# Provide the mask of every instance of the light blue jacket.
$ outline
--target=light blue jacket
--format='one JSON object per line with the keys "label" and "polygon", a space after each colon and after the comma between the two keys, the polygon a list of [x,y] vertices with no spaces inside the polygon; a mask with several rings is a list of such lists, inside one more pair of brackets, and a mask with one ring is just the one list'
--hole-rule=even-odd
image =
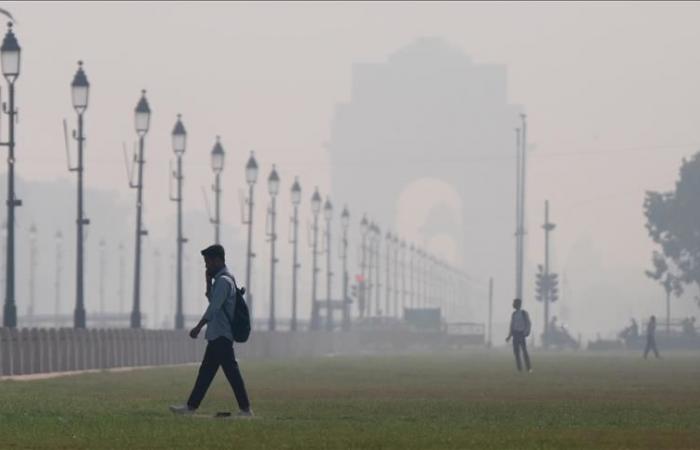
{"label": "light blue jacket", "polygon": [[[229,317],[233,320],[235,301],[235,293],[233,279],[225,266],[215,275],[212,289],[207,296],[209,300],[209,306],[204,314],[203,318],[207,320],[207,328],[205,334],[205,340],[212,341],[220,337],[224,337],[233,342],[233,337],[231,331],[231,325],[229,321]],[[228,314],[228,318],[224,312],[224,307]]]}

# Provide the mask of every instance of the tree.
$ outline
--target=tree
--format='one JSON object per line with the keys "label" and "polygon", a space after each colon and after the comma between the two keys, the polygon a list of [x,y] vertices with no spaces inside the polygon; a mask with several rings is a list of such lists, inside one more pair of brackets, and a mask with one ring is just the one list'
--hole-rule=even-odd
{"label": "tree", "polygon": [[661,284],[666,294],[666,333],[670,334],[670,297],[673,292],[677,297],[681,295],[683,288],[679,277],[671,272],[667,260],[662,254],[657,251],[653,252],[652,260],[654,267],[654,271],[645,271],[646,275]]}
{"label": "tree", "polygon": [[[655,251],[652,256],[654,270],[646,272],[648,276],[661,283],[667,294],[667,302],[672,292],[677,296],[681,295],[683,285],[695,284],[700,288],[700,153],[696,153],[689,160],[683,159],[680,169],[680,175],[674,191],[666,192],[647,191],[644,203],[644,212],[647,220],[646,228],[653,241],[661,247],[661,251]],[[700,305],[700,299],[696,299]]]}

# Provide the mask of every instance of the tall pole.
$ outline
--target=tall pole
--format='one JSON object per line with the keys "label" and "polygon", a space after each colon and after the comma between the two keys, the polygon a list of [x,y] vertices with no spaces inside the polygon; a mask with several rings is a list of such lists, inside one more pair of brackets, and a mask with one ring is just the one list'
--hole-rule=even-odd
{"label": "tall pole", "polygon": [[277,259],[275,249],[276,251],[276,194],[271,192],[271,202],[269,211],[270,223],[270,230],[269,234],[270,246],[270,311],[268,329],[271,331],[275,331],[276,327],[275,308],[275,290],[276,274],[275,276]]}
{"label": "tall pole", "polygon": [[551,231],[555,228],[554,224],[549,222],[549,204],[547,199],[545,202],[545,223],[542,225],[545,232],[545,251],[544,274],[544,279],[546,284],[543,290],[544,310],[544,314],[545,318],[543,338],[545,347],[549,346],[549,311],[550,289],[549,282],[550,278],[549,271],[549,236]]}
{"label": "tall pole", "polygon": [[145,233],[142,222],[143,190],[143,167],[144,161],[143,157],[144,149],[144,136],[139,136],[138,171],[137,185],[136,222],[135,249],[133,300],[131,318],[131,328],[141,328],[140,296],[141,284],[141,256],[142,238]]}
{"label": "tall pole", "polygon": [[220,197],[221,193],[220,174],[218,171],[215,175],[215,183],[214,187],[215,199],[215,217],[214,221],[215,229],[215,243],[220,245],[220,222],[221,224],[220,215]]}
{"label": "tall pole", "polygon": [[524,301],[523,297],[524,293],[523,289],[524,269],[525,238],[526,232],[525,226],[526,196],[526,179],[527,157],[527,128],[526,115],[521,113],[522,124],[521,149],[521,174],[520,178],[521,182],[520,197],[520,245],[519,268],[520,296],[518,297]]}
{"label": "tall pole", "polygon": [[[326,228],[325,232],[326,252],[326,305],[327,312],[326,319],[326,331],[332,331],[334,326],[333,319],[332,294],[332,277],[333,275],[332,270],[331,249],[332,245],[331,236],[331,222],[332,216],[326,212]],[[327,212],[330,202],[327,198],[324,214],[326,210]]]}
{"label": "tall pole", "polygon": [[84,306],[84,225],[88,223],[87,219],[84,216],[83,191],[83,174],[84,170],[83,159],[83,145],[84,141],[83,128],[83,113],[78,113],[78,132],[77,136],[78,150],[78,164],[76,169],[78,178],[77,207],[77,219],[76,217],[77,231],[76,284],[76,304],[74,314],[74,328],[86,328],[86,314]]}
{"label": "tall pole", "polygon": [[374,226],[372,223],[367,230],[367,258],[368,258],[366,282],[366,298],[365,296],[367,315],[372,317],[372,312],[373,310],[372,305],[374,286],[373,268],[374,256]]}
{"label": "tall pole", "polygon": [[131,328],[141,328],[140,293],[141,295],[141,257],[142,237],[147,235],[147,231],[143,229],[142,217],[143,199],[143,176],[144,154],[144,146],[145,136],[150,125],[150,117],[151,111],[145,96],[146,91],[142,89],[142,95],[135,109],[135,127],[139,140],[139,146],[138,155],[135,160],[138,165],[138,171],[137,184],[133,185],[130,178],[130,187],[137,189],[136,215],[135,249],[134,256],[135,260],[134,265],[133,303],[130,324]]}
{"label": "tall pole", "polygon": [[347,265],[348,251],[348,230],[350,217],[346,206],[344,208],[341,217],[342,238],[341,245],[342,272],[343,276],[342,293],[342,330],[347,331],[350,327],[350,301],[348,293],[348,287],[349,277]]}
{"label": "tall pole", "polygon": [[9,115],[8,137],[8,141],[6,145],[8,146],[8,170],[7,211],[7,233],[6,256],[6,291],[3,320],[4,327],[16,328],[17,324],[17,316],[15,296],[15,208],[21,205],[21,200],[17,199],[15,193],[15,185],[14,172],[15,158],[14,154],[15,146],[15,139],[14,135],[15,119],[16,112],[15,107],[15,96],[14,79],[9,82],[9,108],[5,108],[5,113]]}
{"label": "tall pole", "polygon": [[409,304],[411,308],[415,308],[415,248],[412,243],[409,249]]}
{"label": "tall pole", "polygon": [[381,263],[381,231],[377,226],[376,231],[376,236],[374,253],[375,253],[375,283],[376,288],[375,292],[376,296],[376,312],[377,316],[385,315],[381,307],[381,273],[380,269]]}
{"label": "tall pole", "polygon": [[489,280],[489,295],[488,316],[489,320],[488,327],[488,336],[487,343],[488,347],[492,347],[492,329],[493,297],[493,279],[492,276]]}
{"label": "tall pole", "polygon": [[249,183],[249,191],[247,204],[248,208],[248,215],[247,222],[248,228],[246,262],[246,280],[247,298],[251,316],[253,315],[253,295],[251,292],[251,280],[252,260],[254,256],[252,247],[253,229],[253,210],[254,202],[253,198],[254,190],[254,183]]}
{"label": "tall pole", "polygon": [[176,202],[177,208],[177,233],[176,252],[177,256],[176,263],[176,302],[175,329],[179,330],[184,329],[183,296],[183,244],[185,240],[183,236],[182,215],[182,183],[183,179],[182,170],[182,155],[177,155],[177,171],[175,175],[177,183],[177,196],[171,199]]}
{"label": "tall pole", "polygon": [[399,242],[398,237],[394,235],[393,245],[394,269],[394,278],[393,282],[394,290],[394,296],[393,313],[394,317],[399,318],[399,298],[402,291],[399,287],[399,273],[401,269],[399,262]]}
{"label": "tall pole", "polygon": [[296,203],[293,208],[292,226],[293,230],[293,236],[292,240],[293,248],[292,275],[292,310],[291,331],[297,331],[297,320],[298,322],[297,313],[298,270],[300,266],[298,259],[298,206]]}
{"label": "tall pole", "polygon": [[386,276],[385,307],[384,316],[389,317],[390,315],[391,307],[391,270],[390,272],[391,264],[392,252],[391,248],[392,240],[392,236],[388,231],[385,237],[386,243],[385,247],[386,263],[386,268],[385,272]]}
{"label": "tall pole", "polygon": [[515,241],[516,245],[515,254],[515,291],[515,298],[521,298],[522,292],[522,285],[520,265],[521,243],[521,198],[520,194],[521,184],[521,143],[520,128],[515,128],[516,136],[516,207],[515,218],[516,222]]}
{"label": "tall pole", "polygon": [[319,268],[318,267],[318,213],[316,210],[313,215],[313,226],[312,230],[313,234],[312,255],[312,307],[311,330],[318,330],[320,323],[317,293],[318,277]]}
{"label": "tall pole", "polygon": [[360,271],[360,281],[358,284],[358,295],[361,300],[359,303],[360,305],[359,314],[362,319],[368,314],[367,283],[367,238],[369,227],[365,217],[363,219],[362,224],[361,245],[360,252],[361,250]]}

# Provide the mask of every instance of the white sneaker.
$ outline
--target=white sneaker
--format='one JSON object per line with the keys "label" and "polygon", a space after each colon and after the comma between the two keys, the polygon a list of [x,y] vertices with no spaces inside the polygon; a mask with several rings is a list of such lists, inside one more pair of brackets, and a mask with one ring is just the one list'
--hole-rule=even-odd
{"label": "white sneaker", "polygon": [[253,413],[252,409],[248,409],[247,411],[241,410],[237,413],[237,417],[242,418],[250,418],[254,417],[254,413]]}
{"label": "white sneaker", "polygon": [[184,404],[185,405],[170,405],[169,407],[170,411],[174,413],[174,414],[183,415],[190,415],[194,414],[195,410],[195,409],[190,408],[188,405]]}

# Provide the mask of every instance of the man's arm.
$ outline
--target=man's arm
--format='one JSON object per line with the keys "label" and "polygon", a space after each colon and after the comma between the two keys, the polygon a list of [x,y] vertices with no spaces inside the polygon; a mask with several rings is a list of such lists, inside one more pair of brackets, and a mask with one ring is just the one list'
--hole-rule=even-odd
{"label": "man's arm", "polygon": [[214,285],[210,292],[209,298],[210,302],[202,318],[196,326],[190,331],[190,335],[192,338],[196,338],[203,327],[207,322],[211,321],[215,312],[222,308],[223,304],[227,297],[228,282],[219,279],[215,281]]}
{"label": "man's arm", "polygon": [[506,342],[509,342],[512,337],[513,325],[513,316],[512,314],[509,329],[509,333],[507,337],[506,338]]}

